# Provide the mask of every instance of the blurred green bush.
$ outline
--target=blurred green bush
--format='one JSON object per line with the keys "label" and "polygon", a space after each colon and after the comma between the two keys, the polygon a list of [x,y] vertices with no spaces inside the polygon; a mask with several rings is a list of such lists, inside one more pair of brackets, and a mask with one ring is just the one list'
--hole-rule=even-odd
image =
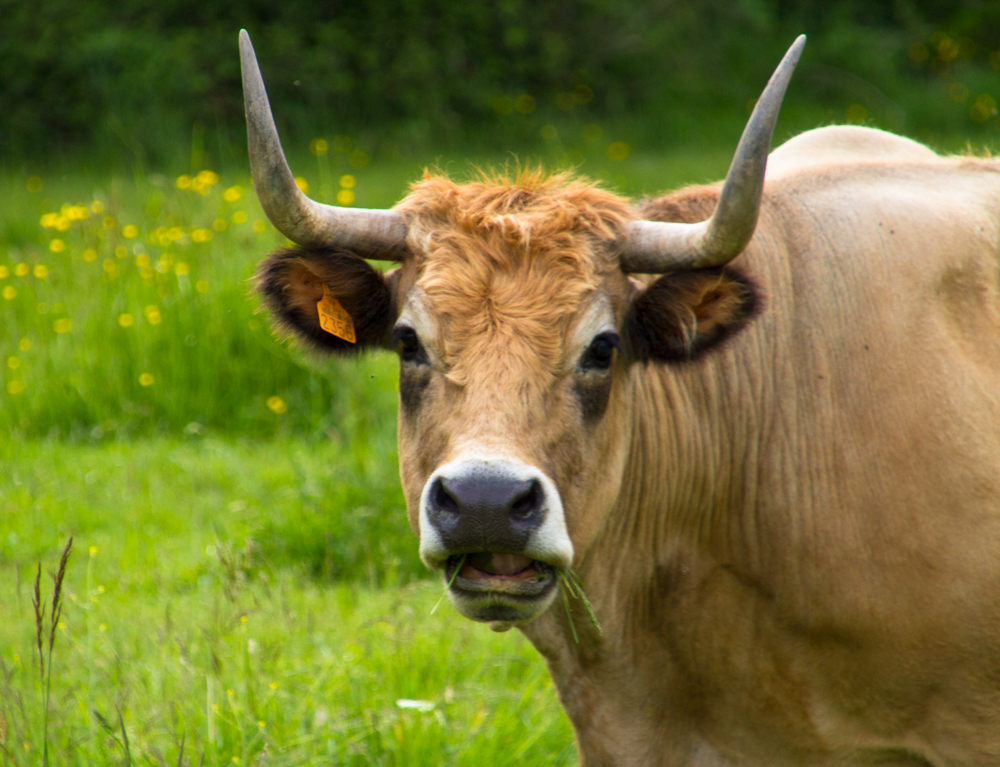
{"label": "blurred green bush", "polygon": [[796,84],[796,100],[831,109],[828,120],[872,120],[894,130],[975,133],[1000,127],[993,112],[1000,97],[1000,4],[975,0],[900,0],[894,3],[859,0],[484,0],[361,0],[353,3],[296,1],[227,3],[216,0],[120,0],[114,4],[73,0],[0,0],[4,31],[0,39],[0,136],[8,160],[45,158],[83,148],[155,163],[177,160],[177,146],[188,150],[192,126],[197,126],[195,149],[241,143],[243,127],[236,32],[245,26],[252,35],[285,137],[298,141],[338,131],[373,136],[397,148],[489,141],[538,142],[538,124],[517,117],[526,112],[548,120],[574,112],[592,120],[636,120],[635,141],[699,135],[706,116],[720,104],[728,108],[754,98],[783,50],[800,31],[812,37]]}

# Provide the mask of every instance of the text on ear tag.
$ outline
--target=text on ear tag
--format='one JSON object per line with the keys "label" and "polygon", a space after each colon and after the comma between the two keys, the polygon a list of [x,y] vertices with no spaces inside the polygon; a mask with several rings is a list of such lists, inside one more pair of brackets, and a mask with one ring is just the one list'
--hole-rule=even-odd
{"label": "text on ear tag", "polygon": [[336,298],[331,295],[324,283],[323,288],[323,297],[317,304],[318,313],[321,327],[327,332],[352,343],[356,343],[356,338],[354,324],[352,318]]}

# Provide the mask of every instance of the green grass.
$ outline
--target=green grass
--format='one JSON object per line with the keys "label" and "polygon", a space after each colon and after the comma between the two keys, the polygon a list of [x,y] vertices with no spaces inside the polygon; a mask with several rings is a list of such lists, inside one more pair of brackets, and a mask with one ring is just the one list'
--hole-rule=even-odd
{"label": "green grass", "polygon": [[[65,585],[66,603],[54,653],[49,747],[55,764],[123,764],[118,712],[122,714],[134,763],[175,763],[183,736],[193,764],[250,764],[267,744],[269,764],[488,764],[508,762],[513,755],[529,764],[569,764],[575,759],[571,734],[541,660],[518,634],[496,635],[444,606],[430,617],[442,584],[424,579],[393,476],[393,461],[374,477],[353,469],[341,446],[293,440],[260,443],[195,439],[187,442],[161,440],[78,446],[52,440],[5,445],[0,490],[0,705],[0,764],[33,764],[40,754],[42,710],[30,592],[36,558],[53,572],[66,537],[76,536]],[[293,562],[300,552],[276,541],[276,530],[301,539],[322,528],[321,510],[334,545],[325,571]],[[399,708],[398,699],[430,700],[433,711]],[[365,487],[358,508],[345,488],[357,482]],[[308,513],[318,516],[312,528],[294,523]]]}

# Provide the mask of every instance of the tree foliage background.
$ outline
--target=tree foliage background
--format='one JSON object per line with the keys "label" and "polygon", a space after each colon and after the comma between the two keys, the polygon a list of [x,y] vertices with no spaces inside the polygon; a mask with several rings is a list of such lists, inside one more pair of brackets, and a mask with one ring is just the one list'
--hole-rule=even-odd
{"label": "tree foliage background", "polygon": [[[995,134],[1000,126],[994,113],[1000,94],[1000,3],[981,0],[483,0],[379,0],[325,1],[120,0],[115,3],[73,0],[0,0],[4,31],[0,38],[0,139],[8,162],[103,148],[161,160],[195,124],[228,140],[241,141],[243,128],[236,32],[245,26],[251,33],[282,129],[289,138],[305,138],[330,125],[407,147],[490,141],[499,130],[517,137],[518,127],[497,119],[516,108],[518,96],[531,96],[539,117],[561,118],[573,108],[592,119],[634,121],[638,141],[701,134],[700,123],[715,110],[754,98],[793,36],[804,31],[811,39],[793,90],[797,103],[828,111],[831,120],[845,120],[844,108],[856,103],[855,116],[902,132],[955,132]],[[538,132],[525,127],[525,141]]]}

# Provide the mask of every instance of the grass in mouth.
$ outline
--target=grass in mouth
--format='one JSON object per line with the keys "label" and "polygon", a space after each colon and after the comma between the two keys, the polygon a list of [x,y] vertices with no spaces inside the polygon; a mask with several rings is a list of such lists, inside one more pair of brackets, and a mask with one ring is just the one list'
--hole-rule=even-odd
{"label": "grass in mouth", "polygon": [[451,577],[446,585],[442,594],[432,609],[430,614],[433,615],[444,600],[463,566],[467,555],[463,554],[459,559]]}
{"label": "grass in mouth", "polygon": [[582,583],[578,575],[572,568],[564,567],[556,570],[560,583],[563,602],[575,642],[579,644],[579,638],[571,612],[567,592],[572,596],[581,601],[591,622],[599,634],[603,633],[595,613],[584,591]]}

